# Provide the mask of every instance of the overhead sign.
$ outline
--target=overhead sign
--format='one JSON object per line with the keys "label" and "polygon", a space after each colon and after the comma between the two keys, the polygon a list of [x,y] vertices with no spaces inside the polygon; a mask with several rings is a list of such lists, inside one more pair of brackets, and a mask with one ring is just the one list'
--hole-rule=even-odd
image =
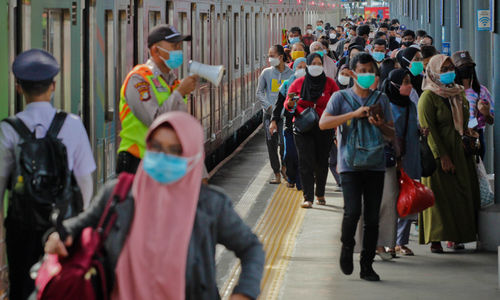
{"label": "overhead sign", "polygon": [[448,42],[442,42],[442,54],[449,56],[451,55],[450,47],[450,43]]}
{"label": "overhead sign", "polygon": [[490,10],[477,10],[477,30],[480,31],[490,31],[491,29],[491,17]]}
{"label": "overhead sign", "polygon": [[365,19],[370,18],[375,18],[380,17],[385,19],[389,19],[390,17],[390,12],[389,7],[364,7],[364,11]]}

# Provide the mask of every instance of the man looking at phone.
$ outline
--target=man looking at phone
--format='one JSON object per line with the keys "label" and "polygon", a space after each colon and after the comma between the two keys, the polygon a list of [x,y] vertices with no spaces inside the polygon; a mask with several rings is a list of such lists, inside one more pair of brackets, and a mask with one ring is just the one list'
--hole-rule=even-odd
{"label": "man looking at phone", "polygon": [[345,157],[353,153],[347,153],[348,145],[354,134],[364,135],[359,130],[354,132],[354,125],[365,121],[365,127],[357,126],[361,130],[371,130],[380,136],[380,144],[378,148],[382,147],[383,153],[384,138],[391,139],[395,134],[389,101],[386,95],[370,89],[375,81],[376,63],[372,56],[367,53],[360,53],[351,59],[349,74],[355,83],[352,88],[336,93],[330,99],[326,109],[320,120],[319,126],[323,130],[337,128],[338,154],[338,168],[341,178],[345,208],[342,225],[340,266],[344,274],[349,275],[353,272],[353,251],[355,243],[354,237],[361,212],[361,205],[364,205],[364,236],[360,262],[361,266],[360,278],[370,281],[380,281],[379,277],[372,268],[378,236],[379,213],[383,190],[385,170],[385,155],[375,156],[379,159],[363,167],[355,166]]}

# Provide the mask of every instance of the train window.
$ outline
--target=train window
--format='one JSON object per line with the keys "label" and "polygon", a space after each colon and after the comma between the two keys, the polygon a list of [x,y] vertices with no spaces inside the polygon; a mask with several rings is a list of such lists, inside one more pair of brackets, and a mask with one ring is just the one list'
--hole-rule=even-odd
{"label": "train window", "polygon": [[166,18],[166,23],[171,25],[173,24],[174,14],[174,9],[173,2],[171,1],[167,1],[166,5],[167,9]]}
{"label": "train window", "polygon": [[234,59],[234,68],[237,69],[239,68],[239,57],[241,52],[240,41],[240,23],[239,14],[235,12],[234,17],[233,37],[234,45],[234,54],[235,52]]}
{"label": "train window", "polygon": [[244,39],[247,43],[246,42],[245,53],[245,64],[248,65],[250,64],[251,51],[251,47],[249,47],[251,43],[248,42],[251,41],[255,41],[254,37],[253,39],[252,37],[252,33],[250,32],[251,22],[250,14],[248,13],[246,13],[245,20],[245,34]]}
{"label": "train window", "polygon": [[106,67],[105,80],[105,85],[106,95],[104,100],[105,104],[105,116],[104,114],[105,121],[113,121],[114,117],[114,110],[115,106],[114,95],[114,82],[115,78],[114,73],[114,67],[115,63],[114,58],[114,30],[113,10],[105,10],[105,63]]}
{"label": "train window", "polygon": [[55,107],[71,111],[71,44],[64,42],[71,40],[71,20],[70,11],[66,9],[45,9],[42,15],[42,24],[43,40],[42,44],[44,49],[52,54],[60,64],[61,68],[61,72],[54,78],[56,82],[56,90],[54,94],[54,99],[53,103]]}
{"label": "train window", "polygon": [[149,30],[150,32],[152,28],[161,23],[161,13],[158,11],[149,11],[149,22],[148,27],[149,25]]}
{"label": "train window", "polygon": [[128,21],[127,17],[127,13],[124,9],[119,11],[118,45],[118,49],[117,53],[119,62],[118,67],[118,72],[119,76],[118,81],[120,84],[124,81],[127,74],[127,59],[126,55],[127,43],[127,26]]}
{"label": "train window", "polygon": [[202,63],[208,64],[210,63],[209,52],[208,45],[209,37],[208,39],[209,31],[209,23],[208,14],[206,13],[202,13],[201,15],[200,13],[201,28],[201,32],[199,48],[200,52],[200,59]]}
{"label": "train window", "polygon": [[[188,31],[188,23],[187,25],[188,20],[187,13],[183,12],[182,12],[178,14],[178,24],[177,29],[183,34],[189,34]],[[188,64],[183,64],[180,69],[180,78],[184,78],[187,74],[187,70]],[[184,59],[186,59],[190,57],[190,55],[188,55],[188,50],[186,46],[184,44],[183,49],[183,53]]]}

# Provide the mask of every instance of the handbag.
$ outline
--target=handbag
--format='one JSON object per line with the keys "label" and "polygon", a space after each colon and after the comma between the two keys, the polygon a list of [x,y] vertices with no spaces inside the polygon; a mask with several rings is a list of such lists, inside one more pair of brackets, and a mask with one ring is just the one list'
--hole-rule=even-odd
{"label": "handbag", "polygon": [[69,256],[65,258],[61,258],[54,254],[46,255],[39,270],[35,281],[37,297],[36,300],[47,300],[51,299],[66,300],[95,300],[99,299],[108,300],[110,292],[105,269],[105,256],[102,250],[102,246],[117,219],[117,215],[115,210],[116,204],[123,202],[128,194],[134,179],[134,174],[124,173],[120,174],[119,179],[106,205],[103,213],[96,228],[88,227],[84,228],[80,236],[79,241]]}
{"label": "handbag", "polygon": [[309,131],[315,127],[319,122],[319,116],[316,111],[315,108],[316,108],[316,104],[314,104],[314,107],[308,107],[297,116],[295,117],[294,126],[297,132],[301,133],[305,133]]}
{"label": "handbag", "polygon": [[420,146],[421,164],[422,172],[421,176],[424,177],[428,177],[432,175],[435,171],[437,168],[437,164],[433,154],[428,144],[428,140],[426,135],[420,135],[420,140],[419,138]]}
{"label": "handbag", "polygon": [[462,138],[462,142],[464,149],[466,155],[471,156],[476,155],[480,155],[480,146],[479,137],[478,133],[472,130],[473,129],[469,129],[464,132],[464,135],[460,138]]}
{"label": "handbag", "polygon": [[479,161],[476,165],[477,177],[478,177],[480,193],[480,204],[481,208],[483,208],[492,205],[494,202],[494,193],[492,188],[490,185],[488,177],[483,163],[481,159],[479,157]]}
{"label": "handbag", "polygon": [[400,187],[400,192],[397,203],[397,210],[400,218],[403,218],[409,215],[421,212],[428,208],[433,206],[435,202],[435,198],[432,190],[427,187],[419,182],[412,179],[401,169],[399,181]]}

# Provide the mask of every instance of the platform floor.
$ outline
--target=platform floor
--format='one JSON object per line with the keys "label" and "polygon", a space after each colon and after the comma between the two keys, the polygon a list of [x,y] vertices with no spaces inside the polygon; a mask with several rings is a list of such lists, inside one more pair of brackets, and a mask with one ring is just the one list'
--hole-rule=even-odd
{"label": "platform floor", "polygon": [[[409,246],[415,253],[415,257],[399,257],[388,262],[382,261],[377,257],[373,266],[383,281],[374,283],[359,279],[358,255],[355,255],[355,269],[352,275],[346,276],[341,273],[338,262],[340,250],[340,228],[343,210],[342,194],[334,191],[333,179],[330,175],[327,186],[327,206],[320,206],[315,204],[313,209],[305,210],[299,207],[302,199],[301,193],[287,188],[284,183],[280,185],[271,185],[267,183],[272,174],[268,161],[263,132],[259,131],[240,151],[213,176],[210,183],[223,187],[232,198],[236,209],[248,225],[252,227],[263,243],[266,251],[266,263],[260,299],[306,299],[310,300],[345,299],[500,299],[500,291],[497,287],[498,283],[498,266],[497,253],[475,252],[475,243],[468,244],[465,251],[451,251],[444,254],[431,254],[428,246],[418,245],[416,233],[413,229]],[[239,263],[233,254],[219,247],[217,253],[217,265],[218,283],[223,299],[227,299],[238,278],[239,272]]]}

